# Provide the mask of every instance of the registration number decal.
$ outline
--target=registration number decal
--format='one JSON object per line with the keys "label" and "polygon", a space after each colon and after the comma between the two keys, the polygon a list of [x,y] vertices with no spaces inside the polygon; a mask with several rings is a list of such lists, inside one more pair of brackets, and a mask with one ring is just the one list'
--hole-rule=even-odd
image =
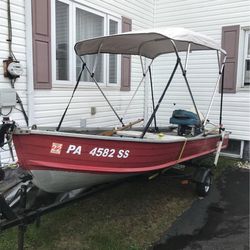
{"label": "registration number decal", "polygon": [[103,148],[95,147],[88,153],[92,156],[100,157],[117,158],[121,158],[125,159],[129,157],[130,151],[128,150],[118,149],[120,150],[111,149],[107,148]]}

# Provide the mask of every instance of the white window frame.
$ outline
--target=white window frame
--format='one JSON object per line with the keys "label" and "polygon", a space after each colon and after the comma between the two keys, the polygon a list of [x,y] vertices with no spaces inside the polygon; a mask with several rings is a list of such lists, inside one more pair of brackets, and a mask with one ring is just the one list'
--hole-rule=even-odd
{"label": "white window frame", "polygon": [[248,41],[248,37],[250,34],[250,27],[249,29],[245,29],[244,32],[244,42],[243,57],[242,78],[242,88],[249,88],[249,86],[245,86],[244,84],[245,80],[245,73],[246,63],[246,59],[250,59],[250,57],[248,57],[248,43],[250,43],[249,39]]}
{"label": "white window frame", "polygon": [[[107,81],[107,86],[114,87],[118,85],[121,81],[121,55],[117,55],[117,83],[110,83],[109,80],[109,54],[105,55],[107,56],[106,61],[107,59],[106,65],[107,65],[106,69]],[[121,17],[120,19],[110,15],[108,15],[107,26],[107,32],[108,36],[110,34],[109,25],[110,20],[112,20],[118,23],[118,33],[121,33]]]}
{"label": "white window frame", "polygon": [[[56,77],[56,14],[56,1],[51,1],[51,40],[52,72],[52,85],[55,87],[71,87],[75,83],[77,78],[76,73],[76,56],[74,49],[74,45],[77,41],[76,40],[76,8],[95,14],[104,18],[104,35],[109,35],[109,21],[110,19],[118,22],[118,33],[122,32],[121,31],[121,16],[116,16],[103,9],[99,12],[98,7],[94,8],[78,3],[74,2],[70,0],[57,0],[68,5],[69,7],[69,80],[57,80]],[[117,83],[109,83],[109,62],[107,54],[103,54],[103,82],[99,82],[100,86],[106,87],[120,88],[121,72],[121,57],[122,56],[118,55],[117,72]],[[93,82],[84,82],[82,80],[80,86],[82,86],[90,88],[94,86]]]}
{"label": "white window frame", "polygon": [[[57,80],[56,77],[56,0],[55,1],[51,1],[51,54],[52,58],[51,62],[52,74],[52,86],[55,82],[55,84],[69,85],[70,87],[70,83],[75,80],[73,72],[73,60],[72,51],[74,51],[73,47],[74,43],[72,35],[69,35],[69,80]],[[67,0],[59,0],[59,1],[68,5],[69,7],[69,23],[73,23],[73,18],[72,14],[73,10],[72,6],[72,2],[71,2]],[[73,34],[72,28],[74,27],[73,25],[69,25],[69,34]]]}

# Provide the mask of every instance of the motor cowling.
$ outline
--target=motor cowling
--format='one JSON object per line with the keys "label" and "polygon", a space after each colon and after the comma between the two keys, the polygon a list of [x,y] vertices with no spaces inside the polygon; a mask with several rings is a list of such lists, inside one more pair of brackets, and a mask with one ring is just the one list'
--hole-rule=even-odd
{"label": "motor cowling", "polygon": [[182,136],[184,135],[189,136],[194,136],[201,133],[201,127],[198,115],[190,111],[180,109],[178,110],[174,110],[171,118],[170,119],[170,123],[178,125],[178,135]]}

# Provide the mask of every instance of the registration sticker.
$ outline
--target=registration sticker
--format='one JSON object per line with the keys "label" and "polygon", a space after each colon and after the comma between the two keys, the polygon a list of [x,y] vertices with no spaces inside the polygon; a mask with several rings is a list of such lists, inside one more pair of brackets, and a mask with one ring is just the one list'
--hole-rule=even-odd
{"label": "registration sticker", "polygon": [[57,143],[52,143],[52,144],[51,148],[50,153],[55,154],[61,154],[61,149],[62,151],[63,144]]}

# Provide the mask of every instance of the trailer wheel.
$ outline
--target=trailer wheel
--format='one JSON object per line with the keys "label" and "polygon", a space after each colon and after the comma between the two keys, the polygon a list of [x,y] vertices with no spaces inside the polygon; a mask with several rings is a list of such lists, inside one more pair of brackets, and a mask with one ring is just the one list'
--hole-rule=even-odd
{"label": "trailer wheel", "polygon": [[202,197],[206,196],[209,192],[212,184],[212,176],[210,172],[209,171],[205,177],[203,182],[198,182],[196,185],[196,191],[198,195]]}

